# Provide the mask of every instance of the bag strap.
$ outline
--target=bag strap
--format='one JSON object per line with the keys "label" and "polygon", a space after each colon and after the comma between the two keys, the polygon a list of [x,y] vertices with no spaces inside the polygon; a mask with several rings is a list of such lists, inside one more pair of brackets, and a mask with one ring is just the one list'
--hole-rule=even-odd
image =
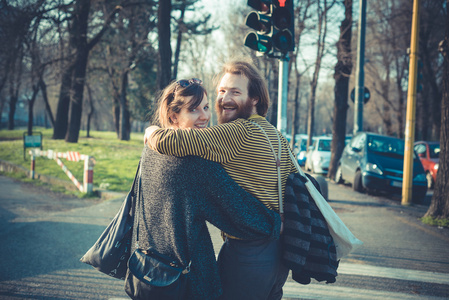
{"label": "bag strap", "polygon": [[265,136],[273,153],[277,169],[278,181],[278,185],[279,207],[279,213],[282,214],[284,213],[283,203],[282,192],[281,173],[280,170],[281,161],[282,147],[280,137],[276,129],[276,135],[278,139],[278,151],[277,155],[272,144],[265,130],[257,123],[253,121],[249,121],[251,122],[259,128]]}
{"label": "bag strap", "polygon": [[[136,182],[136,178],[138,177],[137,182],[138,180],[137,185],[138,190],[137,193],[136,202],[141,202],[140,203],[140,210],[143,212],[144,207],[143,206],[141,191],[142,182],[141,178],[142,173],[141,169],[141,161],[140,161],[134,182]],[[138,249],[139,247],[139,219],[140,219],[138,214],[139,210],[137,207],[137,203],[136,204],[136,212],[135,217],[137,217],[136,232],[136,245]],[[191,263],[191,259],[190,261],[184,269],[183,269],[182,274],[186,274],[190,272]],[[183,267],[182,262],[178,263]],[[173,264],[177,264],[175,260]],[[154,250],[152,250],[156,252],[158,251]],[[133,187],[134,189],[134,185],[133,183]]]}

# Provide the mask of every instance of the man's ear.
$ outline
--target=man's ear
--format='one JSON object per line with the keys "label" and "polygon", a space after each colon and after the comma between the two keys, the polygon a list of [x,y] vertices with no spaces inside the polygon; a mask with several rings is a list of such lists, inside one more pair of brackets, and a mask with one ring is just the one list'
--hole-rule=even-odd
{"label": "man's ear", "polygon": [[256,98],[252,98],[251,100],[254,106],[256,106],[257,105],[259,101],[259,97],[254,97]]}

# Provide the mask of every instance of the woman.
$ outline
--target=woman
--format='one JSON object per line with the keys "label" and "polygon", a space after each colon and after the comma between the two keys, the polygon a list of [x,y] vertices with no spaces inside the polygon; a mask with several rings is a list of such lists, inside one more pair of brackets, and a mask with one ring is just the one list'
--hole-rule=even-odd
{"label": "woman", "polygon": [[[151,247],[163,254],[179,261],[185,266],[190,263],[190,271],[187,275],[188,283],[187,293],[183,299],[214,299],[219,297],[222,293],[213,247],[206,223],[209,222],[228,234],[244,239],[278,238],[280,229],[280,218],[276,212],[268,210],[263,204],[240,188],[227,174],[219,164],[196,157],[178,158],[159,154],[145,146],[141,159],[142,181],[142,201],[137,202],[135,228],[138,222],[139,248],[144,249]],[[174,81],[164,90],[160,99],[158,111],[158,121],[162,127],[183,128],[203,128],[207,126],[211,115],[206,92],[198,79]],[[128,272],[125,287],[128,294],[135,299],[146,299],[145,284],[140,282]],[[136,249],[136,232],[133,232],[132,251]]]}

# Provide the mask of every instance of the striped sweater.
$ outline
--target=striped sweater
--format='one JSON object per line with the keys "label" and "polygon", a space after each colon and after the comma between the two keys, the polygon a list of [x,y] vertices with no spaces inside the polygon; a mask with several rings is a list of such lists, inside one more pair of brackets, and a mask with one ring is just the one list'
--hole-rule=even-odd
{"label": "striped sweater", "polygon": [[[159,129],[154,132],[156,150],[160,153],[181,157],[191,155],[199,156],[212,161],[220,163],[231,177],[242,187],[270,209],[279,211],[278,178],[274,155],[263,133],[253,122],[258,123],[266,132],[277,153],[278,149],[278,140],[275,129],[265,118],[258,115],[252,115],[248,120],[242,119],[200,130],[196,129]],[[289,146],[287,140],[281,135],[282,152],[281,159],[281,172],[282,190],[284,191],[288,175],[297,171],[291,161],[287,150]]]}

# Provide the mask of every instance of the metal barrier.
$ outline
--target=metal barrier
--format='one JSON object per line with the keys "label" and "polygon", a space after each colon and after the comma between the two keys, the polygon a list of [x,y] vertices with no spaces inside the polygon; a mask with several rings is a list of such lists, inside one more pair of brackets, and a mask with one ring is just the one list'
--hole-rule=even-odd
{"label": "metal barrier", "polygon": [[[93,167],[95,163],[95,160],[93,156],[84,155],[77,152],[57,152],[50,150],[43,151],[39,149],[35,149],[28,151],[31,156],[31,169],[30,176],[33,180],[35,176],[35,157],[46,157],[50,159],[56,160],[57,164],[61,167],[64,172],[81,192],[86,193],[91,193],[93,190]],[[84,161],[84,169],[83,184],[80,183],[70,171],[62,162],[60,158],[64,158],[70,161]]]}

